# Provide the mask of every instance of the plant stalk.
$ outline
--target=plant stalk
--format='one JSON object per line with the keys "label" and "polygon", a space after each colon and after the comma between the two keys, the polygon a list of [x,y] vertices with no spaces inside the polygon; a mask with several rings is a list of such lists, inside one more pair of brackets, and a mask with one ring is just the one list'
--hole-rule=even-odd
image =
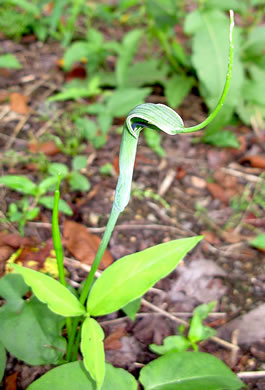
{"label": "plant stalk", "polygon": [[[110,216],[102,239],[88,276],[85,282],[80,298],[80,303],[84,304],[86,300],[93,282],[95,274],[98,268],[106,248],[109,242],[114,228],[118,219],[120,212],[114,205],[112,208]],[[79,338],[76,334],[77,329],[80,318],[75,318],[73,322],[72,329],[69,339],[68,348],[66,358],[67,361],[73,360],[77,352],[79,342]]]}
{"label": "plant stalk", "polygon": [[184,128],[178,133],[187,133],[194,132],[200,130],[209,124],[215,117],[218,113],[222,107],[226,98],[231,81],[232,73],[233,60],[234,46],[234,13],[231,9],[230,12],[230,21],[229,44],[229,59],[228,70],[227,72],[225,85],[221,96],[214,111],[201,123],[197,125],[188,128]]}
{"label": "plant stalk", "polygon": [[[56,256],[57,266],[59,277],[59,281],[63,286],[67,287],[65,276],[63,260],[64,260],[63,250],[60,233],[59,225],[58,220],[59,208],[60,192],[59,187],[60,189],[60,183],[61,179],[59,175],[58,180],[58,185],[54,195],[54,204],[52,216],[52,231],[53,243]],[[72,323],[70,318],[66,318],[66,325],[68,338],[71,333],[72,329]]]}

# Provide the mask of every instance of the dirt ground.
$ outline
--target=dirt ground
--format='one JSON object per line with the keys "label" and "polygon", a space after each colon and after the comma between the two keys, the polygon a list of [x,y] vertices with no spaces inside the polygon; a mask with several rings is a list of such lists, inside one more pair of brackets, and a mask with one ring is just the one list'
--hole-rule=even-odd
{"label": "dirt ground", "polygon": [[[256,230],[265,231],[265,210],[255,202],[255,194],[260,193],[265,165],[264,147],[265,133],[256,128],[248,128],[240,124],[233,128],[241,144],[240,149],[220,149],[196,142],[199,135],[162,136],[166,157],[160,158],[146,145],[142,136],[139,144],[136,161],[132,196],[128,206],[120,218],[109,245],[109,251],[114,260],[126,255],[169,240],[200,234],[206,236],[201,243],[170,276],[158,283],[145,297],[134,323],[120,312],[102,318],[106,337],[105,347],[107,360],[116,366],[122,367],[137,375],[142,366],[156,357],[148,348],[149,343],[161,343],[165,336],[176,334],[179,323],[178,319],[188,320],[192,311],[198,304],[212,300],[218,301],[215,310],[206,323],[218,330],[218,340],[211,340],[201,343],[200,350],[211,353],[225,361],[236,373],[250,371],[265,370],[264,296],[265,284],[264,270],[265,258],[264,253],[250,246],[249,242],[255,235]],[[43,44],[35,41],[16,43],[2,38],[0,43],[4,51],[15,54],[24,67],[20,71],[0,70],[0,108],[1,130],[0,134],[1,174],[21,174],[38,181],[40,173],[26,158],[32,155],[32,144],[48,139],[47,135],[56,133],[58,126],[73,126],[67,115],[76,107],[77,103],[65,102],[46,104],[45,99],[58,90],[66,78],[57,64],[63,52],[56,43]],[[106,144],[102,149],[96,150],[89,144],[85,145],[82,154],[87,154],[89,163],[85,173],[91,184],[89,193],[71,192],[63,185],[60,194],[73,210],[73,217],[59,216],[62,229],[67,219],[87,227],[89,232],[101,236],[109,216],[117,179],[117,159],[121,138],[116,129],[123,123],[124,117],[114,122]],[[37,377],[45,371],[47,367],[29,367],[9,356],[5,382],[12,377],[18,389],[24,389]],[[31,240],[34,236],[40,243],[51,239],[51,212],[43,208],[38,219],[26,225],[25,236]],[[191,93],[185,100],[178,111],[188,126],[202,121],[206,114],[202,99]],[[71,283],[77,287],[86,275],[87,261],[79,261],[65,246],[66,265]],[[2,187],[0,191],[0,210],[5,215],[9,203],[21,197],[17,194]],[[265,378],[246,378],[242,376],[249,389],[265,389]],[[8,98],[15,93],[23,95],[27,109],[12,107]],[[60,162],[70,165],[71,157],[58,151],[48,156],[49,161]],[[161,87],[157,85],[147,101],[165,103]],[[250,315],[247,328],[239,332],[240,324],[233,326],[232,321],[246,314]],[[6,158],[6,150],[15,150],[20,157],[17,163],[12,165]],[[113,176],[104,176],[99,173],[99,168],[107,163],[113,164]],[[1,230],[8,229],[9,233],[18,234],[13,224],[2,224]],[[5,262],[9,256],[1,256],[2,275]],[[152,190],[150,196],[141,196],[146,189]],[[79,104],[90,104],[90,100],[80,99]],[[257,314],[257,310],[263,310],[263,315]]]}

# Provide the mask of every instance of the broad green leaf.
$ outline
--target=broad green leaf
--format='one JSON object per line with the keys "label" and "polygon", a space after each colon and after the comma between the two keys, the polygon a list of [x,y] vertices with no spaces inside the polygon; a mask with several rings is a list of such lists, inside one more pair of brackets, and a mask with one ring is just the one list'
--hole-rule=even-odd
{"label": "broad green leaf", "polygon": [[0,177],[0,184],[2,184],[11,189],[15,191],[23,193],[23,194],[32,195],[34,196],[36,194],[37,186],[31,180],[24,176],[10,175],[6,175],[8,176],[4,176]]}
{"label": "broad green leaf", "polygon": [[45,194],[47,192],[51,192],[56,190],[56,187],[58,183],[58,176],[54,175],[56,176],[49,177],[40,182],[40,183],[38,186],[38,193],[41,195]]}
{"label": "broad green leaf", "polygon": [[197,343],[198,342],[206,339],[216,334],[215,330],[207,326],[203,326],[203,321],[209,314],[213,309],[216,304],[216,302],[214,301],[207,304],[203,304],[198,306],[193,312],[193,316],[190,323],[190,327],[188,335],[188,339],[193,343]]}
{"label": "broad green leaf", "polygon": [[20,63],[14,55],[10,54],[6,54],[4,55],[0,55],[0,68],[17,69],[21,69],[22,67]]}
{"label": "broad green leaf", "polygon": [[[54,202],[54,197],[52,196],[43,196],[45,197],[41,197],[38,201],[38,205],[39,204],[47,208],[48,209],[53,210]],[[65,214],[70,216],[73,215],[73,212],[69,205],[62,199],[60,199],[59,202],[59,211],[60,211]]]}
{"label": "broad green leaf", "polygon": [[0,383],[2,379],[5,371],[6,359],[6,354],[5,349],[1,342],[0,343]]}
{"label": "broad green leaf", "polygon": [[250,245],[259,249],[265,249],[265,234],[263,233],[258,235],[254,238],[254,239],[250,241]]}
{"label": "broad green leaf", "polygon": [[202,238],[201,236],[176,240],[154,246],[143,251],[121,258],[106,269],[93,285],[87,301],[87,310],[90,315],[97,316],[108,314],[120,309],[130,302],[144,295],[157,281],[166,276],[173,271],[179,262]]}
{"label": "broad green leaf", "polygon": [[97,389],[100,390],[102,384],[104,380],[105,372],[105,361],[104,346],[103,342],[104,338],[104,333],[97,321],[91,318],[87,317],[83,323],[82,327],[81,338],[81,350],[84,360],[84,365],[86,369],[97,384]]}
{"label": "broad green leaf", "polygon": [[68,176],[67,175],[69,171],[68,168],[65,164],[59,163],[50,163],[48,167],[48,173],[51,175],[57,176],[56,177],[58,183],[58,175],[60,175],[62,177]]}
{"label": "broad green leaf", "polygon": [[159,345],[153,344],[149,345],[150,350],[157,354],[162,355],[163,355],[168,352],[174,351],[175,352],[183,352],[185,351],[191,346],[189,341],[186,337],[178,335],[176,336],[170,336],[166,337],[163,341],[163,345]]}
{"label": "broad green leaf", "polygon": [[83,86],[84,85],[82,82],[82,86],[75,86],[72,87],[65,85],[63,91],[47,99],[49,101],[47,102],[62,101],[69,100],[73,99],[74,100],[87,97],[94,96],[100,93],[99,85],[100,83],[99,77],[95,76],[88,81],[87,86]]}
{"label": "broad green leaf", "polygon": [[95,122],[87,118],[78,118],[75,123],[78,130],[81,136],[82,137],[89,141],[91,141],[96,137],[97,131],[97,126]]}
{"label": "broad green leaf", "polygon": [[40,11],[36,5],[32,3],[27,1],[28,0],[8,0],[9,3],[21,8],[22,9],[28,12],[33,14],[35,16],[39,16],[40,12]]}
{"label": "broad green leaf", "polygon": [[78,62],[85,58],[87,60],[91,52],[91,46],[92,45],[87,42],[83,41],[77,41],[70,45],[65,52],[63,57],[64,67],[65,70],[70,70],[72,66],[75,62]]}
{"label": "broad green leaf", "polygon": [[87,191],[89,190],[91,186],[87,178],[83,175],[78,172],[75,172],[75,171],[71,173],[69,181],[70,186],[72,191]]}
{"label": "broad green leaf", "polygon": [[82,169],[86,168],[88,159],[86,156],[78,155],[80,156],[75,156],[72,161],[72,166],[73,170],[78,171]]}
{"label": "broad green leaf", "polygon": [[237,390],[245,387],[243,382],[220,360],[214,356],[206,353],[196,352],[170,352],[146,365],[140,372],[140,381],[146,390],[221,390]]}
{"label": "broad green leaf", "polygon": [[224,11],[228,11],[231,9],[235,11],[236,12],[242,12],[242,13],[247,11],[247,5],[246,3],[241,1],[242,0],[221,0],[223,1],[217,0],[207,0],[204,5],[206,6],[204,7],[215,9],[219,9]]}
{"label": "broad green leaf", "polygon": [[264,77],[257,80],[248,80],[244,83],[243,88],[243,95],[246,100],[255,103],[262,105],[265,105],[265,96],[264,91],[265,85],[265,81]]}
{"label": "broad green leaf", "polygon": [[57,314],[67,317],[74,316],[79,316],[85,313],[84,308],[75,296],[65,287],[57,281],[51,277],[38,272],[31,269],[12,264],[12,266],[16,272],[22,275],[25,281],[32,289],[37,298],[42,302],[47,304],[50,309]]}
{"label": "broad green leaf", "polygon": [[240,145],[237,138],[235,134],[234,134],[230,131],[220,129],[220,130],[212,134],[206,134],[206,135],[202,137],[203,142],[216,146],[221,147],[226,147],[239,148]]}
{"label": "broad green leaf", "polygon": [[0,340],[8,351],[17,359],[22,360],[31,365],[56,364],[62,359],[66,349],[66,341],[61,335],[62,328],[64,324],[64,319],[50,311],[46,305],[42,303],[33,296],[29,299],[23,299],[23,296],[29,291],[29,287],[25,284],[21,275],[15,274],[8,274],[0,280],[0,295],[4,298],[6,302],[0,309]]}
{"label": "broad green leaf", "polygon": [[[188,15],[185,22],[185,32],[189,34],[193,34],[192,43],[192,61],[193,65],[196,70],[200,83],[200,91],[210,109],[214,108],[222,92],[227,71],[227,64],[229,41],[229,21],[220,10],[209,10],[207,11],[196,11]],[[240,40],[239,29],[235,29],[235,44],[234,61],[232,79],[224,105],[230,107],[230,117],[225,118],[228,122],[233,114],[233,109],[237,104],[240,97],[243,80],[243,67],[239,57]],[[219,116],[224,114],[223,108]]]}
{"label": "broad green leaf", "polygon": [[[78,361],[72,363],[64,364],[49,371],[30,385],[26,390],[47,390],[51,388],[54,390],[95,390],[95,386],[93,380],[86,371],[82,362]],[[104,381],[101,390],[137,390],[137,383],[134,377],[123,369],[114,367],[109,364],[106,364],[106,372]],[[73,389],[73,383],[75,387]]]}
{"label": "broad green leaf", "polygon": [[168,70],[165,66],[162,69],[158,60],[156,59],[151,59],[145,61],[137,62],[131,65],[128,70],[127,73],[126,87],[137,88],[142,86],[151,85],[158,83],[162,84],[165,81]]}
{"label": "broad green leaf", "polygon": [[173,27],[177,22],[178,7],[176,2],[171,0],[146,0],[146,5],[147,11],[156,24],[158,29],[168,29],[169,26]]}
{"label": "broad green leaf", "polygon": [[26,212],[25,216],[27,220],[34,220],[38,215],[40,211],[40,208],[39,207],[35,207],[31,209],[30,209]]}
{"label": "broad green leaf", "polygon": [[143,32],[142,30],[134,29],[126,34],[123,39],[119,57],[117,61],[116,68],[115,72],[116,72],[117,83],[120,88],[125,87],[126,85],[127,74],[129,66],[138,48],[138,44]]}
{"label": "broad green leaf", "polygon": [[113,117],[120,117],[125,116],[136,106],[144,102],[144,100],[150,93],[152,89],[146,88],[139,89],[135,88],[128,88],[120,90],[116,90],[108,100],[106,106],[107,109]]}
{"label": "broad green leaf", "polygon": [[194,79],[191,77],[184,76],[180,75],[176,75],[170,79],[164,84],[165,86],[165,94],[168,103],[170,107],[176,108],[181,104],[183,100],[187,95],[194,84]]}
{"label": "broad green leaf", "polygon": [[141,298],[137,298],[136,300],[129,302],[126,306],[122,307],[122,311],[132,320],[134,321],[136,319],[136,315],[141,305]]}
{"label": "broad green leaf", "polygon": [[264,52],[265,31],[265,26],[263,25],[259,25],[261,26],[257,26],[252,29],[251,29],[246,42],[243,48],[247,57],[256,56],[260,56],[265,53]]}

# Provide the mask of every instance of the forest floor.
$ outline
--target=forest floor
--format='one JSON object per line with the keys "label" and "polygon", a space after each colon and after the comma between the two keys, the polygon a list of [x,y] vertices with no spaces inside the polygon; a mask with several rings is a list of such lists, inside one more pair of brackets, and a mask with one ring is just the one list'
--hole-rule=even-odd
{"label": "forest floor", "polygon": [[[147,347],[152,343],[160,344],[165,337],[176,333],[180,320],[188,320],[197,304],[217,300],[215,312],[205,322],[217,330],[218,340],[208,340],[200,344],[200,350],[211,353],[225,361],[236,373],[250,371],[265,370],[264,292],[265,288],[264,266],[265,256],[263,252],[251,246],[248,242],[256,236],[255,230],[265,231],[265,213],[257,199],[264,194],[264,182],[261,176],[265,167],[264,145],[265,135],[256,128],[249,128],[242,125],[233,128],[241,144],[239,149],[226,148],[220,149],[198,142],[198,135],[163,136],[162,144],[167,156],[160,158],[145,144],[142,136],[138,148],[130,203],[120,218],[109,245],[107,263],[126,255],[169,240],[203,234],[204,239],[170,276],[160,281],[145,297],[134,322],[119,312],[100,319],[106,334],[105,345],[107,361],[136,374],[141,366],[156,357]],[[16,43],[2,37],[1,44],[5,52],[15,54],[24,67],[20,70],[0,70],[0,108],[1,130],[0,135],[1,175],[13,174],[25,175],[37,183],[41,176],[37,163],[32,162],[38,151],[42,151],[50,162],[60,162],[70,166],[72,157],[61,152],[49,137],[67,127],[74,136],[74,129],[70,118],[78,104],[72,102],[46,103],[46,99],[61,87],[66,77],[58,65],[63,52],[57,43],[42,43],[32,40]],[[91,186],[89,192],[69,192],[66,184],[62,185],[61,196],[73,210],[72,218],[59,214],[65,249],[65,263],[68,270],[70,283],[76,287],[84,279],[93,258],[97,241],[93,235],[101,236],[109,216],[118,174],[118,158],[121,136],[118,130],[125,118],[115,120],[105,146],[97,150],[89,144],[84,145],[82,153],[88,157],[88,166],[82,173],[89,179]],[[42,208],[38,219],[28,223],[25,230],[25,238],[20,237],[14,224],[2,223],[1,231],[7,231],[13,235],[13,241],[0,234],[0,263],[3,276],[6,261],[20,246],[24,247],[20,260],[25,264],[33,257],[28,247],[46,245],[35,259],[42,266],[51,250],[51,211]],[[13,383],[8,389],[24,389],[48,367],[30,367],[9,356],[4,384]],[[205,108],[200,97],[190,93],[178,110],[186,125],[193,125],[205,118]],[[19,200],[22,196],[1,186],[0,191],[0,212],[5,215],[10,202]],[[265,389],[265,378],[242,378],[251,389]],[[157,84],[147,101],[165,103],[161,87]],[[111,176],[102,175],[99,169],[107,163],[113,164]],[[64,143],[68,140],[69,132],[61,135]],[[80,99],[77,103],[90,104],[91,100]],[[14,151],[13,159],[6,152]]]}

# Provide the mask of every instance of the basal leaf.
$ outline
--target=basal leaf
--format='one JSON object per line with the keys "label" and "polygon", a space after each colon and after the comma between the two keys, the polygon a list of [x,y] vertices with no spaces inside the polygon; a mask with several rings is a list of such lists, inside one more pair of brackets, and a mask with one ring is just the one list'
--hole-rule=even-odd
{"label": "basal leaf", "polygon": [[16,272],[22,275],[25,281],[32,289],[37,298],[42,302],[47,304],[50,309],[54,312],[58,314],[67,317],[84,315],[85,311],[84,307],[80,303],[76,297],[65,287],[53,278],[31,269],[12,264],[12,266]]}
{"label": "basal leaf", "polygon": [[0,184],[2,184],[11,189],[15,191],[20,192],[27,195],[33,195],[33,197],[36,193],[37,187],[31,180],[24,176],[10,175],[6,175],[8,176],[4,176],[0,177]]}
{"label": "basal leaf", "polygon": [[189,92],[192,87],[194,83],[194,79],[191,77],[184,76],[180,75],[177,75],[168,80],[165,84],[165,94],[168,103],[170,107],[176,108],[181,104],[183,100]]}
{"label": "basal leaf", "polygon": [[[86,371],[82,362],[78,361],[72,363],[64,364],[49,371],[30,385],[26,390],[46,390],[52,388],[52,390],[95,390],[94,381]],[[113,367],[109,364],[106,364],[106,370],[105,379],[103,384],[101,390],[137,390],[137,383],[134,377],[123,369]]]}
{"label": "basal leaf", "polygon": [[130,302],[141,296],[160,279],[166,276],[173,271],[179,262],[203,237],[199,236],[184,239],[176,240],[154,246],[143,251],[121,258],[106,269],[94,284],[88,298],[87,305],[87,310],[90,315],[97,316],[108,314],[118,310]]}
{"label": "basal leaf", "polygon": [[87,370],[92,378],[93,378],[97,385],[97,389],[100,390],[104,379],[105,373],[105,359],[103,339],[104,339],[104,333],[97,321],[91,318],[86,318],[82,326],[81,341],[81,350],[84,360],[84,365]]}
{"label": "basal leaf", "polygon": [[50,311],[47,306],[39,301],[34,296],[26,300],[22,297],[29,291],[29,287],[25,284],[21,275],[15,274],[8,274],[0,280],[0,296],[4,298],[7,302],[0,308],[0,340],[7,350],[16,358],[32,365],[55,364],[62,359],[66,349],[66,344],[65,340],[61,335],[62,328],[64,324],[64,319]]}
{"label": "basal leaf", "polygon": [[170,352],[146,365],[140,372],[140,381],[146,390],[221,390],[237,390],[243,388],[244,384],[223,362],[212,355],[206,353],[196,352]]}

